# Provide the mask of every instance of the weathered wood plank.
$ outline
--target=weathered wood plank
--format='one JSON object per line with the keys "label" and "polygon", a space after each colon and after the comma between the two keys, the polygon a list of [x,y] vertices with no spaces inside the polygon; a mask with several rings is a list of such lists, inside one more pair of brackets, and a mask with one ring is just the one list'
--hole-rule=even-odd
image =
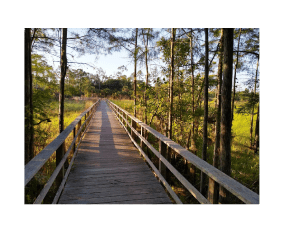
{"label": "weathered wood plank", "polygon": [[137,175],[134,176],[130,174],[127,174],[130,176],[119,176],[121,175],[115,176],[111,176],[113,175],[107,176],[98,176],[83,178],[81,178],[77,176],[77,178],[75,177],[68,179],[68,183],[71,184],[78,184],[82,183],[86,184],[90,182],[98,184],[102,184],[100,183],[105,182],[113,181],[121,183],[122,182],[142,181],[147,181],[153,176],[151,175],[145,175],[145,172],[141,172],[139,176]]}
{"label": "weathered wood plank", "polygon": [[89,189],[92,191],[87,191],[82,193],[72,194],[64,194],[62,198],[61,197],[61,201],[71,200],[80,199],[103,198],[107,198],[107,196],[112,197],[120,198],[125,195],[127,199],[136,199],[137,195],[145,194],[146,195],[151,195],[155,194],[156,197],[165,197],[165,193],[161,191],[161,189],[154,188],[142,189],[133,189],[130,191],[122,189],[117,191],[116,189],[112,188],[112,191],[108,191],[104,192],[93,191],[93,189]]}
{"label": "weathered wood plank", "polygon": [[152,186],[144,185],[146,186],[141,185],[143,186],[131,186],[127,187],[124,191],[124,187],[122,186],[118,186],[102,188],[103,187],[87,188],[81,188],[74,192],[74,189],[66,189],[65,193],[64,191],[64,196],[67,195],[71,195],[88,194],[99,193],[97,194],[109,195],[117,193],[131,194],[132,193],[141,193],[141,191],[146,191],[150,193],[153,192],[160,191],[161,193],[161,189]]}
{"label": "weathered wood plank", "polygon": [[[74,185],[70,186],[70,185],[65,187],[64,189],[65,191],[70,190],[77,192],[78,192],[83,189],[99,189],[97,188],[105,189],[109,188],[120,187],[124,189],[138,188],[143,187],[156,186],[154,187],[160,186],[156,179],[152,181],[146,181],[148,182],[142,181],[135,181],[119,183],[117,187],[113,182],[107,183],[98,184],[90,183],[90,185],[86,185],[76,186]],[[125,186],[127,187],[124,187]]]}
{"label": "weathered wood plank", "polygon": [[112,203],[150,203],[154,204],[163,203],[172,203],[161,185],[147,166],[138,152],[108,106],[105,101],[101,101],[100,108],[91,123],[90,128],[86,134],[78,153],[62,194],[59,200],[59,204],[94,204],[99,203],[103,204]]}
{"label": "weathered wood plank", "polygon": [[[170,204],[170,202],[166,202],[165,198],[150,198],[145,199],[146,198],[139,200],[140,199],[130,200],[123,200],[115,201],[103,202],[100,204]],[[98,199],[90,199],[88,200],[80,200],[68,201],[68,203],[61,203],[64,204],[99,204],[97,200]]]}
{"label": "weathered wood plank", "polygon": [[[139,200],[152,199],[158,198],[161,199],[165,198],[165,194],[161,192],[162,193],[151,193],[153,194],[144,193],[128,195],[115,196],[97,197],[92,197],[84,199],[83,199],[79,197],[76,200],[75,198],[68,200],[70,199],[63,199],[59,202],[62,204],[78,204],[83,201],[87,202],[84,204],[95,204],[93,203],[101,204],[122,201],[130,201]],[[164,201],[167,202],[171,203],[172,202],[168,199]]]}

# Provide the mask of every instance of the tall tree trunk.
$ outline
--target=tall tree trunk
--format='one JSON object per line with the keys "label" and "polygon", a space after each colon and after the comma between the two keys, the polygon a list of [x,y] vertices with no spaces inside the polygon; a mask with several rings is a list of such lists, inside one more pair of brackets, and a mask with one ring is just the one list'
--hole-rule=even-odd
{"label": "tall tree trunk", "polygon": [[31,156],[30,153],[30,138],[31,140],[30,131],[31,124],[30,121],[30,75],[31,57],[30,28],[25,28],[24,35],[24,165],[26,165],[29,161]]}
{"label": "tall tree trunk", "polygon": [[59,132],[61,133],[64,129],[64,90],[65,78],[67,67],[66,49],[67,33],[67,28],[63,28],[62,44],[61,53],[61,77],[60,84],[59,103]]}
{"label": "tall tree trunk", "polygon": [[[194,87],[194,76],[193,57],[193,31],[191,27],[190,32],[190,47],[191,65],[191,85],[192,103],[192,117],[193,117],[192,121],[191,136],[191,145],[190,149],[195,155],[197,151],[196,144],[195,139],[196,141],[195,126],[195,121],[196,123],[195,116],[195,106]],[[193,185],[195,182],[196,174],[195,169],[193,165],[189,164],[190,168],[189,167],[190,173],[190,180]]]}
{"label": "tall tree trunk", "polygon": [[[148,28],[147,31],[146,39],[145,41],[144,34],[144,29],[142,29],[143,38],[145,47],[145,57],[146,75],[145,85],[144,96],[144,102],[145,106],[144,115],[144,123],[147,124],[147,98],[148,80],[149,76],[148,67],[148,44],[150,28]],[[141,133],[143,131],[143,135],[146,139],[148,138],[148,134],[147,131],[142,128],[141,129]],[[146,153],[149,154],[147,145],[146,148]],[[144,148],[144,144],[142,143],[141,142],[142,148]]]}
{"label": "tall tree trunk", "polygon": [[35,154],[34,153],[34,129],[33,112],[33,83],[32,70],[31,53],[31,49],[30,51],[30,150],[31,158],[33,158]]}
{"label": "tall tree trunk", "polygon": [[[216,117],[215,136],[215,143],[213,161],[213,166],[217,168],[219,168],[219,164],[220,142],[220,132],[221,112],[221,96],[222,80],[222,76],[223,56],[223,29],[221,29],[220,48],[219,60],[218,69],[218,85],[217,92],[218,90],[217,97],[217,113]],[[209,179],[209,183],[208,200],[212,203],[216,203],[218,200],[218,191],[219,187],[217,183],[211,179]]]}
{"label": "tall tree trunk", "polygon": [[192,139],[194,135],[195,122],[194,117],[195,110],[194,103],[194,77],[193,60],[193,44],[192,42],[193,36],[192,34],[193,32],[191,28],[190,37],[190,49],[191,55],[190,53],[191,57],[191,83],[192,99],[192,112],[193,116],[192,129]]}
{"label": "tall tree trunk", "polygon": [[256,122],[255,137],[255,153],[257,153],[259,146],[259,105],[258,103],[257,117]]}
{"label": "tall tree trunk", "polygon": [[[226,174],[230,176],[231,174],[231,102],[232,80],[232,76],[233,54],[233,28],[224,28],[224,42],[223,75],[222,87],[221,104],[221,113],[222,111],[221,120],[221,124],[220,147],[220,170]],[[227,190],[220,186],[219,197],[219,203],[228,203],[228,195]]]}
{"label": "tall tree trunk", "polygon": [[148,29],[146,38],[145,47],[145,59],[146,73],[146,77],[145,90],[144,94],[145,110],[145,122],[147,125],[147,98],[146,93],[148,86],[148,80],[149,76],[148,67],[148,42],[150,29]]}
{"label": "tall tree trunk", "polygon": [[169,115],[169,119],[168,124],[169,128],[168,132],[169,131],[168,137],[171,139],[172,139],[172,125],[173,103],[173,88],[174,70],[174,44],[176,32],[176,29],[174,28],[172,28],[171,37],[171,66],[169,82],[169,92],[170,104]]}
{"label": "tall tree trunk", "polygon": [[236,81],[236,73],[238,64],[239,52],[240,39],[241,33],[241,29],[240,27],[239,34],[238,42],[237,55],[237,60],[235,65],[234,78],[233,94],[232,103],[232,112],[231,125],[233,120],[234,114],[234,105],[235,97]]}
{"label": "tall tree trunk", "polygon": [[135,44],[134,59],[134,117],[136,117],[136,78],[137,62],[137,42],[138,32],[138,28],[136,28]]}
{"label": "tall tree trunk", "polygon": [[190,47],[191,65],[191,85],[192,103],[192,118],[193,116],[192,124],[191,141],[191,145],[190,150],[194,153],[196,153],[197,149],[196,150],[195,137],[195,107],[194,90],[194,76],[193,59],[193,33],[192,35],[193,31],[191,27],[190,34]]}
{"label": "tall tree trunk", "polygon": [[[204,83],[205,81],[204,92],[204,111],[203,130],[203,143],[202,154],[202,158],[205,162],[207,159],[207,130],[208,110],[208,77],[209,73],[208,54],[209,56],[208,47],[208,28],[205,28],[205,76]],[[201,173],[200,187],[200,191],[203,195],[204,194],[206,181],[205,175],[202,171]]]}
{"label": "tall tree trunk", "polygon": [[[64,85],[67,67],[66,47],[67,39],[67,28],[63,28],[62,38],[61,59],[61,78],[60,83],[59,104],[59,132],[62,133],[64,129]],[[65,153],[65,144],[64,142],[56,152],[56,165],[57,167]],[[56,179],[57,183],[58,187],[63,177],[64,170],[62,169]]]}
{"label": "tall tree trunk", "polygon": [[[254,146],[253,145],[252,141],[253,133],[253,122],[254,112],[255,104],[253,104],[251,116],[250,134],[250,147]],[[255,98],[256,92],[257,75],[258,74],[259,58],[257,61],[256,75],[255,78],[254,89],[254,93],[253,98]]]}

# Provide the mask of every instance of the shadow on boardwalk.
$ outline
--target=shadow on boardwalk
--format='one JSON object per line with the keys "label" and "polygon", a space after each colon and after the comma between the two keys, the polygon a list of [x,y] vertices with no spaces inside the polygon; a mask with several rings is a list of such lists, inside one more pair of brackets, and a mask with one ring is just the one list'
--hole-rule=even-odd
{"label": "shadow on boardwalk", "polygon": [[159,204],[164,203],[170,204],[172,203],[163,188],[143,160],[126,133],[117,120],[105,101],[102,101],[97,110],[85,137],[82,142],[81,146],[67,181],[65,188],[59,201],[60,204]]}

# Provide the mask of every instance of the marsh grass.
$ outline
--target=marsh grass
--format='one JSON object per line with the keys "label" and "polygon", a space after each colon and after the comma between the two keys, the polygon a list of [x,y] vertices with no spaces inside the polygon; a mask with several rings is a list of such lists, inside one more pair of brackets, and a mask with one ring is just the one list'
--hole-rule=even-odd
{"label": "marsh grass", "polygon": [[[232,126],[232,135],[234,136],[232,142],[232,158],[231,162],[232,168],[232,177],[253,191],[259,194],[259,155],[255,154],[253,150],[250,147],[250,130],[251,116],[244,114],[234,114],[234,118]],[[256,116],[255,114],[254,121],[254,127],[255,129]]]}

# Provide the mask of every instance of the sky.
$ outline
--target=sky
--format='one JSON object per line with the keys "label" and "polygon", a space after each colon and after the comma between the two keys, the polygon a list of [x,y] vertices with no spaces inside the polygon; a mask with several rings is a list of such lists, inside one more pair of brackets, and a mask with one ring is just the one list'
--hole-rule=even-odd
{"label": "sky", "polygon": [[[129,76],[133,73],[134,69],[134,65],[132,59],[128,58],[129,55],[128,52],[123,50],[119,52],[114,52],[111,54],[106,55],[102,54],[98,55],[97,60],[95,55],[86,54],[80,57],[78,57],[77,53],[72,50],[71,48],[67,48],[67,53],[73,54],[73,57],[68,54],[68,62],[87,63],[91,65],[84,64],[68,63],[72,69],[82,69],[88,72],[93,74],[97,74],[97,68],[102,68],[105,72],[107,76],[113,76],[118,71],[118,67],[125,65],[127,68],[127,70],[122,73]],[[244,83],[250,76],[245,73],[237,73],[237,77],[238,81],[237,86],[237,91],[243,91],[246,87]],[[54,67],[54,69],[59,68],[59,58],[54,56],[48,55],[43,53],[47,59],[48,63]],[[73,37],[70,32],[84,33],[84,29],[77,28],[68,28],[68,38]],[[137,67],[137,71],[140,70],[145,74],[145,66],[139,66]],[[156,64],[150,62],[150,67],[152,67]],[[154,63],[157,63],[163,65],[160,61]],[[163,36],[167,37],[168,33]],[[71,40],[69,40],[71,44]],[[217,59],[214,60],[217,61]]]}
{"label": "sky", "polygon": [[[82,69],[88,72],[93,74],[97,74],[97,70],[91,67],[92,66],[99,68],[101,67],[106,73],[107,77],[108,76],[112,75],[118,71],[118,67],[125,65],[127,66],[128,70],[123,73],[128,76],[133,72],[133,65],[128,58],[128,54],[124,51],[116,52],[106,55],[102,54],[98,55],[98,57],[96,60],[96,55],[92,54],[86,54],[78,58],[78,54],[71,49],[67,47],[67,53],[70,53],[75,56],[73,57],[69,55],[67,57],[69,62],[87,63],[91,65],[82,64],[70,63],[69,64],[72,69]],[[55,69],[59,67],[59,58],[45,53],[39,53],[44,55],[48,61],[49,65],[52,65]],[[72,31],[79,32],[79,33],[84,31],[81,29],[76,29],[72,28],[68,30],[68,38],[73,36],[69,33]],[[59,54],[58,51],[57,49],[57,54]]]}

